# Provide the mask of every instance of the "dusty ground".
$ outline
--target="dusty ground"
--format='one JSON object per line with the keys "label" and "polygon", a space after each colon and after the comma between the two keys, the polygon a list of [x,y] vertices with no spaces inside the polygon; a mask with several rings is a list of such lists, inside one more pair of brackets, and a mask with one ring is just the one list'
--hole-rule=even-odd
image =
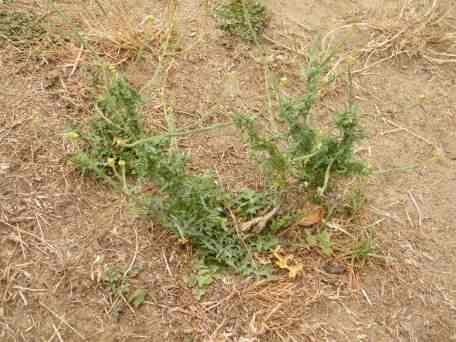
{"label": "dusty ground", "polygon": [[[320,270],[325,258],[314,255],[306,259],[305,274],[292,282],[279,272],[274,280],[256,281],[227,275],[212,286],[200,302],[195,299],[185,280],[191,269],[191,251],[176,245],[176,239],[133,211],[124,197],[90,179],[80,177],[66,160],[73,147],[63,136],[68,123],[85,121],[90,115],[89,103],[93,97],[84,64],[94,65],[78,42],[68,38],[60,47],[45,42],[18,48],[0,39],[0,77],[3,83],[0,99],[0,341],[427,341],[456,341],[456,220],[454,216],[456,196],[456,64],[434,62],[421,56],[399,56],[364,70],[361,58],[355,66],[354,91],[367,137],[358,154],[368,161],[372,171],[364,190],[368,197],[360,230],[373,230],[378,256],[370,258],[366,265],[341,275],[330,275]],[[204,2],[178,1],[175,23],[183,52],[161,58],[167,72],[159,73],[159,85],[151,84],[160,54],[151,52],[141,61],[126,61],[119,67],[147,99],[143,109],[150,127],[164,127],[163,102],[156,89],[165,89],[164,99],[175,108],[177,125],[183,128],[227,121],[233,111],[265,112],[264,70],[258,48],[228,38],[216,29]],[[316,35],[322,36],[343,25],[367,19],[378,25],[385,11],[396,11],[395,1],[292,1],[267,1],[272,17],[264,47],[271,58],[271,71],[290,80],[289,93],[300,93],[300,78],[306,54]],[[178,143],[193,154],[196,168],[214,168],[229,188],[257,182],[257,176],[236,130],[231,128],[183,139]],[[108,267],[126,268],[132,261],[143,270],[130,279],[130,288],[146,289],[146,302],[138,308],[125,308],[118,321],[113,321],[109,296],[98,280]],[[344,102],[343,85],[338,84],[326,95],[319,111],[340,106]],[[140,14],[163,14],[165,2],[129,4],[124,5]],[[345,53],[372,39],[369,32],[361,30],[343,39]],[[45,11],[50,10],[26,1],[0,6],[0,10]],[[77,13],[79,5],[61,4],[64,13]],[[455,11],[449,13],[450,23],[456,25]]]}

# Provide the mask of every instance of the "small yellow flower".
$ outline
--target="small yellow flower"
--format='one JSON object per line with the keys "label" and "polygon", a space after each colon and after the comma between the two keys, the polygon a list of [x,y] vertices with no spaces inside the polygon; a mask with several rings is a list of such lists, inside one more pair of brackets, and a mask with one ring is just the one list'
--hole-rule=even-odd
{"label": "small yellow flower", "polygon": [[280,78],[280,85],[283,86],[283,87],[288,85],[288,81],[287,77],[284,77]]}
{"label": "small yellow flower", "polygon": [[115,159],[113,158],[108,158],[107,161],[108,166],[109,166],[113,168],[115,167]]}
{"label": "small yellow flower", "polygon": [[118,164],[120,164],[118,165],[122,167],[122,168],[126,166],[126,162],[123,160],[119,160]]}
{"label": "small yellow flower", "polygon": [[115,138],[115,140],[114,141],[116,146],[123,146],[127,144],[128,144],[128,140],[127,139]]}
{"label": "small yellow flower", "polygon": [[350,66],[353,66],[356,62],[356,61],[355,57],[350,55],[350,57],[349,55],[346,59],[346,63]]}
{"label": "small yellow flower", "polygon": [[70,139],[71,140],[77,140],[79,138],[79,134],[76,132],[73,131],[69,132],[65,134],[66,138]]}
{"label": "small yellow flower", "polygon": [[155,18],[153,15],[150,15],[146,17],[146,23],[151,24],[151,25],[155,24],[156,19]]}

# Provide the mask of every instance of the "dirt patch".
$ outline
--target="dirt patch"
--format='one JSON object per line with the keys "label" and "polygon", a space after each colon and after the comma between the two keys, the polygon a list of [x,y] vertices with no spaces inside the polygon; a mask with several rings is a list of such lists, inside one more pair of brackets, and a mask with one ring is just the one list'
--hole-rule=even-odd
{"label": "dirt patch", "polygon": [[[9,341],[245,341],[455,341],[456,289],[456,243],[453,212],[456,183],[456,109],[454,64],[438,62],[418,56],[392,58],[353,75],[354,93],[367,139],[357,149],[358,155],[368,161],[371,171],[364,191],[368,199],[354,232],[373,235],[376,252],[360,267],[349,267],[341,274],[326,273],[328,258],[305,249],[295,253],[304,266],[304,274],[292,281],[285,272],[276,271],[272,280],[245,279],[228,273],[215,281],[199,302],[188,285],[195,251],[158,226],[154,217],[143,218],[121,194],[92,179],[81,177],[67,160],[75,145],[64,136],[71,123],[85,121],[93,112],[93,101],[99,94],[106,71],[98,58],[71,35],[51,40],[55,27],[42,33],[44,39],[27,46],[27,35],[19,46],[7,42],[1,47],[0,78],[5,82],[0,97],[0,311],[0,340]],[[272,15],[262,49],[219,32],[211,15],[213,3],[184,1],[177,4],[174,28],[179,38],[172,53],[149,51],[136,60],[115,44],[107,58],[144,96],[143,112],[148,131],[166,130],[165,106],[174,108],[176,127],[186,130],[228,121],[234,112],[249,112],[268,120],[267,91],[268,78],[262,59],[265,53],[272,75],[287,79],[287,93],[302,94],[302,73],[309,48],[314,45],[316,32],[323,36],[358,17],[379,20],[396,10],[395,2],[325,1],[293,1],[265,2]],[[236,128],[231,127],[179,139],[178,145],[193,155],[193,170],[214,170],[225,187],[236,191],[246,186],[261,187],[261,179]],[[52,17],[59,10],[84,28],[77,4],[63,4],[53,9],[41,3],[35,10],[29,2],[0,6],[0,12],[19,10]],[[157,25],[166,24],[168,7],[160,1],[158,5],[125,2],[115,10],[127,11],[135,6],[131,22],[140,24],[148,15],[155,17]],[[342,78],[329,89],[317,111],[322,123],[330,121],[325,115],[328,109],[341,107],[345,101]],[[108,270],[118,269],[122,275],[132,264],[136,267],[128,278],[128,292],[115,297],[103,277]],[[144,302],[138,308],[127,301],[137,289],[145,292]],[[347,38],[343,56],[359,47]],[[166,38],[165,25],[162,29],[157,50]],[[373,38],[362,31],[355,33],[367,41]],[[356,60],[355,68],[364,69],[365,60]],[[49,48],[52,41],[64,42],[59,47]],[[454,21],[454,10],[444,17]],[[345,59],[337,70],[343,70]]]}

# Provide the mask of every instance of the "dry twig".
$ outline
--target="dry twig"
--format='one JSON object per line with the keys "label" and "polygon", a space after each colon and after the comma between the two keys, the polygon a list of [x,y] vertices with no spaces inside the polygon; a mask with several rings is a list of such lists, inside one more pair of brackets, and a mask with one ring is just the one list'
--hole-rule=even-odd
{"label": "dry twig", "polygon": [[38,303],[56,318],[58,319],[65,325],[69,328],[80,338],[84,341],[87,341],[87,339],[77,330],[71,325],[61,316],[60,316],[55,312],[43,303],[41,302]]}

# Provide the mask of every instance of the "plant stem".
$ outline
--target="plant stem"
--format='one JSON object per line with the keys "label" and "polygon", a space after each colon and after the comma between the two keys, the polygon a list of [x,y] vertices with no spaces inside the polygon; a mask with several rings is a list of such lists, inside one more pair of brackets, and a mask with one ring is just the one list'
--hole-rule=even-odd
{"label": "plant stem", "polygon": [[126,169],[125,165],[121,165],[121,175],[123,187],[123,191],[127,194],[128,192],[128,188],[126,178]]}
{"label": "plant stem", "polygon": [[156,140],[162,138],[171,137],[182,136],[200,133],[212,130],[230,126],[234,123],[230,122],[226,123],[216,124],[212,126],[206,127],[201,128],[187,131],[164,134],[157,136],[149,137],[142,139],[136,141],[132,143],[123,145],[125,147],[130,148]]}
{"label": "plant stem", "polygon": [[333,164],[335,160],[336,159],[332,159],[328,165],[328,166],[325,172],[324,184],[323,185],[318,191],[320,196],[322,196],[326,190],[329,182],[330,174],[331,169]]}

